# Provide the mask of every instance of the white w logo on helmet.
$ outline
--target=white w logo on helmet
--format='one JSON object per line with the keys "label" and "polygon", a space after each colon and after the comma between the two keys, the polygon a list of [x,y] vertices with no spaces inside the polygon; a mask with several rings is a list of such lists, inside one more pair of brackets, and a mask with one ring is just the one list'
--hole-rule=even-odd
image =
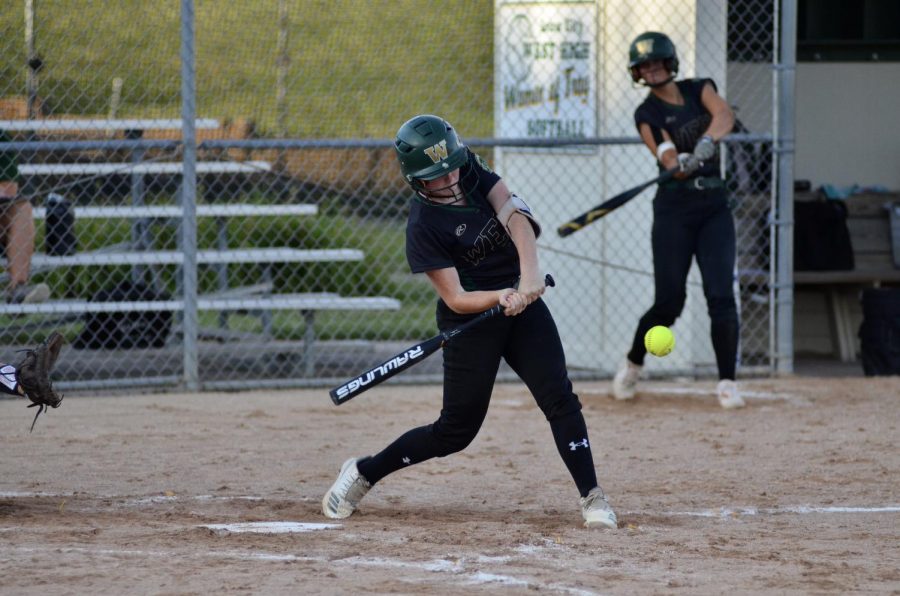
{"label": "white w logo on helmet", "polygon": [[425,148],[424,152],[431,158],[434,163],[438,163],[442,160],[447,159],[448,155],[447,144],[446,140],[441,140],[438,144]]}
{"label": "white w logo on helmet", "polygon": [[636,47],[638,52],[643,55],[653,53],[654,40],[651,38],[640,41],[636,43]]}

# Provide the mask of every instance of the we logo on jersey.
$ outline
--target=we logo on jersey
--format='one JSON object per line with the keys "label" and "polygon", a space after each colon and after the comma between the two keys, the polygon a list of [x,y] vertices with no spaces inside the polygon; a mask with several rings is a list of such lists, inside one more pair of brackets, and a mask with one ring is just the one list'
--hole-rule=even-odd
{"label": "we logo on jersey", "polygon": [[473,241],[471,245],[463,254],[463,258],[472,265],[476,266],[489,254],[505,246],[511,242],[510,237],[496,218],[491,217]]}
{"label": "we logo on jersey", "polygon": [[441,140],[438,144],[425,148],[424,152],[431,158],[434,163],[438,163],[442,160],[447,159],[448,155],[447,145],[446,140]]}

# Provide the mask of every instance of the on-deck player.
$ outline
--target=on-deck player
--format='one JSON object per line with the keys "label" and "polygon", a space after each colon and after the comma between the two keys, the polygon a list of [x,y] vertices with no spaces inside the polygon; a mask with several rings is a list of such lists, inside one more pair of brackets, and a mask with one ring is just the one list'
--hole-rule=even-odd
{"label": "on-deck player", "polygon": [[696,257],[701,274],[711,325],[711,336],[719,373],[717,395],[722,408],[737,408],[745,405],[735,381],[739,325],[733,289],[733,278],[736,252],[735,229],[726,189],[721,175],[717,142],[733,130],[734,112],[717,92],[715,83],[707,78],[674,81],[679,65],[674,44],[665,34],[645,31],[630,46],[630,70],[633,81],[649,87],[650,92],[635,112],[635,122],[641,137],[662,170],[678,167],[681,171],[669,182],[659,185],[653,203],[654,219],[651,236],[654,264],[655,302],[638,323],[631,349],[613,380],[613,394],[616,399],[632,399],[646,354],[644,335],[654,325],[671,326],[682,311],[686,300],[686,282],[692,260]]}
{"label": "on-deck player", "polygon": [[336,481],[323,498],[323,513],[330,518],[347,518],[372,486],[395,471],[437,457],[444,457],[466,448],[476,436],[485,418],[502,357],[527,385],[551,427],[556,446],[577,487],[585,525],[615,528],[618,521],[597,481],[584,417],[568,376],[563,350],[554,320],[541,297],[545,289],[544,277],[539,270],[536,243],[540,228],[529,209],[481,159],[464,145],[448,122],[434,115],[419,115],[402,124],[394,143],[403,176],[416,193],[409,209],[406,238],[407,258],[413,273],[425,273],[439,295],[436,312],[437,324],[442,331],[456,327],[499,302],[506,316],[492,318],[458,336],[444,347],[443,406],[436,422],[407,431],[378,454],[345,460]]}

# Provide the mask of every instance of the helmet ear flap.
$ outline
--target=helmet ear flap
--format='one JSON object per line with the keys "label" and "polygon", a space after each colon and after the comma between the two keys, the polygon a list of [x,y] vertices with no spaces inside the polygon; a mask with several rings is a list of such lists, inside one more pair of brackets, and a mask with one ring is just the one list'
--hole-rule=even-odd
{"label": "helmet ear flap", "polygon": [[641,77],[639,71],[639,67],[637,66],[631,66],[630,69],[631,77],[634,83],[638,83]]}
{"label": "helmet ear flap", "polygon": [[678,73],[679,65],[678,57],[674,56],[673,57],[665,59],[663,64],[666,69],[670,74],[670,75],[674,76]]}

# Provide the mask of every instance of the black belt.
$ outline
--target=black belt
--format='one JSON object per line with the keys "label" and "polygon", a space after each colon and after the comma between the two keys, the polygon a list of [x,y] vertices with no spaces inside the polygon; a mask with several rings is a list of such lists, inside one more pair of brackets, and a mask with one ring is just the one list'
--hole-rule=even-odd
{"label": "black belt", "polygon": [[722,178],[716,177],[697,177],[683,180],[671,180],[660,185],[661,188],[666,189],[704,190],[725,187],[725,182]]}

